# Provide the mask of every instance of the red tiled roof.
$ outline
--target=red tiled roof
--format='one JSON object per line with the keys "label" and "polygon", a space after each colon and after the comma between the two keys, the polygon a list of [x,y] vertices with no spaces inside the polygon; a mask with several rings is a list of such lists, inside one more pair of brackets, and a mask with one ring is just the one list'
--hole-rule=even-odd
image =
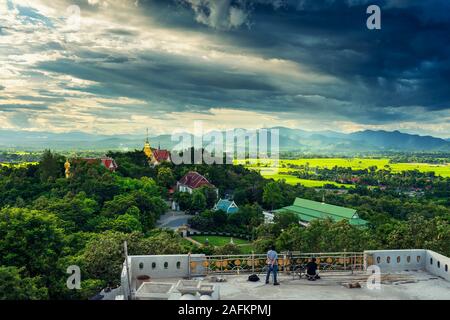
{"label": "red tiled roof", "polygon": [[216,187],[210,183],[206,178],[197,172],[193,171],[189,171],[185,176],[180,179],[179,183],[187,186],[192,189],[200,188],[201,187],[205,185],[212,187]]}
{"label": "red tiled roof", "polygon": [[95,164],[100,161],[103,165],[104,166],[111,171],[115,171],[118,167],[114,159],[107,157],[104,157],[100,158],[81,158],[72,160],[76,163],[78,161],[83,161],[89,164]]}
{"label": "red tiled roof", "polygon": [[165,161],[169,161],[170,159],[170,152],[167,150],[158,149],[154,149],[152,150],[154,158],[159,162]]}
{"label": "red tiled roof", "polygon": [[106,168],[112,171],[115,171],[118,167],[114,159],[110,158],[102,158],[101,161]]}

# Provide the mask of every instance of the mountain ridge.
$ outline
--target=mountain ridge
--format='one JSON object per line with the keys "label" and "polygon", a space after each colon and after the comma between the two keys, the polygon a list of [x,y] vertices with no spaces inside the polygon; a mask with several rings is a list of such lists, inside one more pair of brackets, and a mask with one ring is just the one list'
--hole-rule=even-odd
{"label": "mountain ridge", "polygon": [[[330,130],[324,131],[308,131],[300,129],[281,127],[275,127],[267,129],[278,129],[280,137],[280,151],[343,152],[397,151],[450,151],[450,139],[444,139],[431,136],[403,133],[397,130],[393,131],[377,130],[366,130],[349,133],[344,133]],[[49,132],[14,131],[2,129],[0,133],[0,149],[39,150],[47,148],[58,150],[115,150],[141,148],[145,140],[145,135],[130,134],[110,135],[103,135],[80,132],[55,133]],[[150,137],[152,146],[157,147],[160,143],[163,148],[172,148],[178,143],[171,140],[171,136],[167,134]],[[225,131],[214,131],[224,133]]]}

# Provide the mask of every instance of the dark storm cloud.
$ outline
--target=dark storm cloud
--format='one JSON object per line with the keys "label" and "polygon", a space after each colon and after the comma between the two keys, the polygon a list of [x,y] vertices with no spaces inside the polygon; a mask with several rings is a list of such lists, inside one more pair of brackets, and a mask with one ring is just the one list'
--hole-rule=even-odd
{"label": "dark storm cloud", "polygon": [[265,79],[240,73],[231,73],[218,66],[188,62],[184,59],[157,54],[148,54],[136,56],[131,59],[124,59],[101,53],[84,51],[80,54],[84,60],[83,64],[67,59],[41,63],[38,68],[44,70],[68,75],[98,83],[82,90],[86,92],[106,96],[124,96],[151,101],[156,97],[164,103],[159,108],[168,111],[182,111],[186,109],[192,110],[192,105],[205,109],[210,108],[212,103],[216,105],[241,103],[245,106],[245,101],[252,105],[252,94],[254,98],[255,108],[258,102],[263,107],[265,102],[260,99],[270,95],[276,94],[277,88],[271,84],[270,78]]}
{"label": "dark storm cloud", "polygon": [[[367,113],[361,114],[358,120],[368,122],[395,121],[408,116],[404,114],[388,115],[383,111],[383,107],[395,107],[420,105],[430,110],[447,110],[450,105],[450,36],[450,1],[371,1],[370,4],[379,4],[382,9],[382,30],[372,32],[366,28],[366,10],[368,1],[304,1],[284,1],[276,8],[267,1],[254,1],[248,23],[249,27],[244,26],[240,29],[224,32],[224,39],[230,43],[238,43],[242,47],[256,53],[263,54],[268,58],[282,58],[305,64],[317,71],[330,74],[344,81],[342,85],[332,88],[322,87],[298,93],[322,94],[330,98],[346,99],[356,107],[366,107]],[[350,106],[344,111],[350,119],[358,116],[354,114]],[[293,108],[286,103],[277,106],[280,110]],[[308,103],[304,103],[299,108],[308,108]],[[238,6],[242,1],[230,2]]]}
{"label": "dark storm cloud", "polygon": [[[445,110],[449,108],[450,92],[448,88],[450,81],[450,19],[442,12],[450,8],[449,1],[370,1],[382,7],[382,30],[372,32],[366,28],[366,9],[369,1],[360,0],[334,1],[301,0],[269,1],[224,1],[225,5],[218,6],[215,1],[199,0],[177,0],[173,1],[141,1],[140,6],[161,26],[178,29],[201,31],[210,36],[220,39],[233,50],[261,55],[268,59],[283,59],[298,62],[316,72],[331,75],[339,79],[340,83],[315,85],[300,85],[294,90],[259,75],[229,74],[222,67],[197,64],[186,61],[179,61],[167,56],[150,55],[146,57],[136,57],[137,61],[130,65],[125,57],[112,57],[97,53],[88,53],[100,60],[96,63],[79,66],[72,65],[69,61],[59,61],[42,67],[48,70],[65,72],[81,78],[96,81],[102,84],[87,90],[97,93],[113,92],[118,95],[126,93],[141,99],[158,96],[176,111],[190,105],[207,108],[222,105],[265,111],[302,112],[321,110],[331,118],[335,116],[365,123],[375,123],[414,119],[414,114],[386,112],[385,108],[412,106],[421,106],[430,110]],[[243,12],[242,20],[232,24],[230,16],[232,8]],[[312,101],[294,98],[299,95],[318,95],[326,98]],[[123,36],[133,36],[129,32],[123,29]],[[120,30],[112,30],[112,34],[121,34]],[[114,67],[107,62],[119,64]]]}
{"label": "dark storm cloud", "polygon": [[[107,98],[124,97],[141,100],[145,103],[128,106],[105,104],[118,113],[135,112],[139,114],[190,111],[205,112],[212,108],[221,107],[279,114],[283,113],[287,119],[312,117],[324,121],[348,121],[358,124],[387,124],[401,122],[437,122],[435,112],[442,116],[450,106],[450,1],[442,0],[421,1],[387,0],[378,1],[360,0],[220,0],[139,0],[138,5],[140,27],[125,22],[97,30],[94,40],[81,39],[78,44],[53,41],[36,46],[35,50],[50,50],[61,52],[61,57],[38,62],[29,73],[48,72],[59,75],[67,75],[94,82],[80,85],[60,83],[62,89]],[[195,43],[198,54],[173,52],[158,43],[154,46],[144,46],[153,39],[140,37],[153,27],[163,29],[169,36],[164,40],[170,45],[178,45],[170,37],[170,32],[179,32],[188,39],[192,36],[203,36],[204,42]],[[366,26],[368,4],[378,4],[382,9],[382,30],[368,30]],[[300,66],[301,71],[310,76],[296,77],[265,66],[270,61],[281,61]],[[115,14],[114,7],[102,9],[100,4],[91,5],[86,1],[75,1],[85,15]],[[259,67],[227,63],[226,59],[240,59],[240,57],[257,57],[261,59]],[[34,101],[52,103],[64,98],[64,93],[42,92],[42,97]],[[147,50],[129,50],[114,43],[139,43]],[[220,57],[216,60],[202,57],[202,52],[206,54],[214,49]],[[316,81],[314,76],[327,76],[328,80]],[[38,17],[34,11],[27,12]]]}
{"label": "dark storm cloud", "polygon": [[[393,1],[379,2],[382,8],[382,31],[369,31],[366,27],[366,5],[355,5],[349,6],[343,1],[290,1],[273,15],[270,8],[255,9],[252,15],[252,27],[227,38],[231,41],[237,39],[240,45],[246,46],[269,57],[275,56],[304,63],[320,72],[326,72],[346,81],[345,86],[338,88],[333,96],[350,95],[355,103],[371,104],[380,107],[386,106],[423,105],[433,108],[449,108],[450,91],[445,88],[449,85],[450,19],[432,19],[434,12],[449,7],[449,3],[434,1],[440,4],[435,10],[428,8],[434,4],[423,5],[425,2],[415,2],[410,6],[397,7]],[[436,17],[443,17],[439,12]]]}

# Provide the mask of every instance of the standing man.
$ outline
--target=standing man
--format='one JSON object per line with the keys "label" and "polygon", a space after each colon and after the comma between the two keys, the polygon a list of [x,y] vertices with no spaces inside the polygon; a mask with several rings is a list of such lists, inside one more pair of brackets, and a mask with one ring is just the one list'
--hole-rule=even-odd
{"label": "standing man", "polygon": [[275,251],[275,247],[272,245],[270,249],[267,253],[267,263],[268,269],[266,279],[266,284],[269,284],[270,273],[273,272],[273,279],[274,285],[279,285],[278,281],[277,283],[278,259],[277,252]]}

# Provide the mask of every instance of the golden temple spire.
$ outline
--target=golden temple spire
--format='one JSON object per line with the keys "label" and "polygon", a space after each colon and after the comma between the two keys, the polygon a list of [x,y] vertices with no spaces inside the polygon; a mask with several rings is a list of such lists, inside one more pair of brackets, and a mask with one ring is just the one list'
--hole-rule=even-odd
{"label": "golden temple spire", "polygon": [[148,159],[151,160],[153,156],[153,151],[152,153],[151,147],[149,142],[148,133],[148,127],[147,129],[147,135],[144,147],[144,150],[143,150]]}
{"label": "golden temple spire", "polygon": [[70,163],[68,159],[66,159],[66,161],[64,165],[65,169],[65,175],[67,179],[70,178],[71,174],[70,171],[70,167],[71,167]]}

